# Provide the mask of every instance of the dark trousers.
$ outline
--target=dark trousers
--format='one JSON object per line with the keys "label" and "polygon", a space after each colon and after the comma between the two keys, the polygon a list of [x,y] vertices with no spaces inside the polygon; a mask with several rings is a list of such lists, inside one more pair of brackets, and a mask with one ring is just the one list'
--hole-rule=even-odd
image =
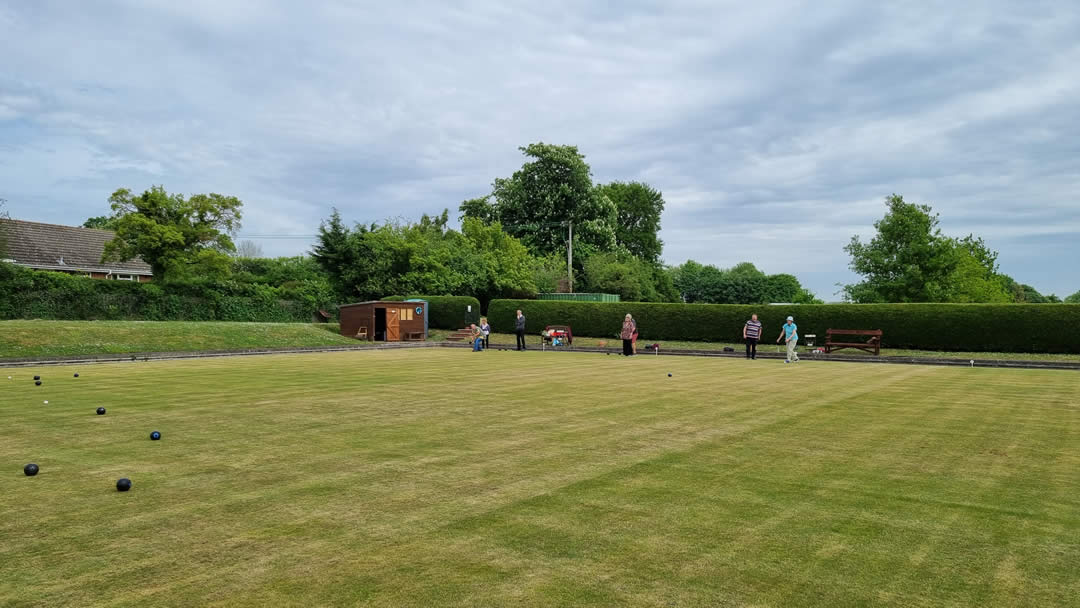
{"label": "dark trousers", "polygon": [[490,348],[490,339],[489,335],[485,335],[483,339],[483,347],[486,349]]}
{"label": "dark trousers", "polygon": [[525,339],[525,335],[524,330],[516,330],[516,340],[517,350],[526,350]]}
{"label": "dark trousers", "polygon": [[632,339],[623,339],[623,355],[627,356],[631,356],[633,354],[632,349]]}
{"label": "dark trousers", "polygon": [[751,359],[756,359],[756,347],[759,339],[750,338],[746,338],[746,358]]}

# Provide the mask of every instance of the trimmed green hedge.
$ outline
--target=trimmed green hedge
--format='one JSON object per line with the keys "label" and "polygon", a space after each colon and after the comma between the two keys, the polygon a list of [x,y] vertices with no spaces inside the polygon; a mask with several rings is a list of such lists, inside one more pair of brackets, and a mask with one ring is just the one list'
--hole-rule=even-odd
{"label": "trimmed green hedge", "polygon": [[210,321],[310,322],[315,309],[312,304],[281,299],[281,289],[262,285],[229,284],[217,285],[179,285],[163,286],[152,283],[101,280],[53,272],[40,272],[9,264],[0,263],[0,319],[102,320]]}
{"label": "trimmed green hedge", "polygon": [[422,299],[428,301],[429,328],[454,330],[463,328],[469,324],[478,322],[480,315],[480,302],[475,297],[467,296],[440,296],[411,295],[407,296],[389,296],[381,298],[381,301],[400,301],[408,299]]}
{"label": "trimmed green hedge", "polygon": [[732,342],[741,341],[742,326],[756,312],[764,326],[763,342],[775,341],[788,314],[794,316],[801,336],[817,334],[817,344],[824,344],[826,329],[882,329],[885,347],[945,351],[1026,352],[1047,353],[1080,353],[1080,304],[841,304],[775,306],[641,303],[591,303],[526,300],[493,300],[489,306],[489,317],[494,327],[513,328],[514,311],[520,308],[526,316],[528,333],[537,333],[550,324],[570,324],[575,335],[617,338],[625,313],[631,313],[639,323],[642,341],[665,340]]}

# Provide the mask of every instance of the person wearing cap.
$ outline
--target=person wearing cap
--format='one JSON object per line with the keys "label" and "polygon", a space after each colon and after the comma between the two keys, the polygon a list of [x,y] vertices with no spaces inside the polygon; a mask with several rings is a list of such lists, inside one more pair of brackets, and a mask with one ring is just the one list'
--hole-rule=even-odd
{"label": "person wearing cap", "polygon": [[792,316],[788,316],[777,340],[777,344],[783,339],[785,339],[787,352],[785,363],[798,362],[799,359],[795,350],[798,340],[797,327]]}

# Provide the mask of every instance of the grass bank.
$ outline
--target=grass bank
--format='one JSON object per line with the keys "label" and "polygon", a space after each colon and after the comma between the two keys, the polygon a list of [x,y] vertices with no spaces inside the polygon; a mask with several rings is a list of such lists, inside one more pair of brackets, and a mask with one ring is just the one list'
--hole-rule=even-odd
{"label": "grass bank", "polygon": [[348,345],[357,344],[354,340],[337,335],[337,325],[289,323],[193,322],[83,321],[40,321],[0,321],[0,358],[9,358],[159,352],[182,352],[299,346],[306,347]]}

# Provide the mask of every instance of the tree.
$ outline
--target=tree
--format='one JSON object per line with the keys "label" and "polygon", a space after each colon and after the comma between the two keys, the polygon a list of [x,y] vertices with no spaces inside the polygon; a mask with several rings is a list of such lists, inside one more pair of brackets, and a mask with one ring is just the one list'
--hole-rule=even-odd
{"label": "tree", "polygon": [[661,192],[644,183],[638,182],[614,182],[598,187],[599,193],[614,202],[617,211],[616,240],[617,245],[624,247],[634,256],[649,262],[657,262],[662,252],[663,243],[658,236],[661,216],[665,204]]}
{"label": "tree", "polygon": [[89,218],[83,223],[82,227],[87,228],[110,230],[115,230],[115,218],[107,216],[97,216]]}
{"label": "tree", "polygon": [[242,240],[237,247],[235,256],[239,258],[262,258],[264,254],[261,245],[251,240]]}
{"label": "tree", "polygon": [[567,261],[565,256],[554,254],[543,257],[532,257],[532,272],[533,282],[536,286],[538,293],[550,293],[565,292],[568,286],[567,267]]}
{"label": "tree", "polygon": [[951,252],[953,256],[944,301],[964,303],[1008,303],[1014,299],[1003,276],[998,273],[997,259],[998,254],[990,249],[982,239],[970,235],[958,240],[951,240],[954,246]]}
{"label": "tree", "polygon": [[714,265],[703,265],[692,260],[688,260],[684,264],[671,268],[672,279],[675,289],[680,293],[682,300],[688,303],[712,302],[724,277],[722,272]]}
{"label": "tree", "polygon": [[318,240],[312,251],[312,256],[329,276],[334,289],[343,301],[347,301],[356,296],[362,294],[370,269],[368,265],[372,257],[362,236],[368,231],[366,227],[357,225],[356,230],[350,230],[343,222],[337,209],[333,209],[330,219],[320,224]]}
{"label": "tree", "polygon": [[523,244],[506,233],[498,223],[487,224],[475,218],[466,218],[460,232],[448,228],[449,218],[448,211],[437,217],[424,216],[416,223],[390,223],[348,228],[335,209],[330,218],[320,226],[319,240],[313,251],[313,258],[327,273],[340,298],[344,300],[379,298],[390,294],[471,295],[484,302],[495,297],[535,297],[534,261]]}
{"label": "tree", "polygon": [[908,203],[900,196],[895,194],[885,199],[888,210],[883,218],[873,224],[878,232],[869,243],[862,243],[857,235],[843,248],[851,256],[850,269],[865,278],[861,283],[846,285],[843,290],[847,298],[856,302],[938,302],[947,301],[949,277],[956,263],[955,243],[940,233],[938,217],[929,206]]}
{"label": "tree", "polygon": [[[727,270],[725,274],[731,277],[756,278],[762,278],[766,277],[765,273],[757,269],[755,265],[749,262],[742,262]],[[780,276],[789,277],[795,279],[794,275],[775,275]],[[799,283],[796,279],[794,283]]]}
{"label": "tree", "polygon": [[197,278],[221,278],[230,272],[229,254],[236,251],[231,236],[240,226],[242,202],[235,197],[216,194],[197,194],[186,198],[182,195],[167,193],[162,186],[155,186],[137,196],[127,189],[119,189],[109,198],[113,212],[115,237],[105,245],[102,261],[128,261],[138,257],[151,266],[154,277],[160,280],[179,280]]}
{"label": "tree", "polygon": [[669,274],[663,268],[634,256],[623,250],[618,252],[607,252],[590,255],[584,262],[583,282],[588,291],[593,292],[618,294],[623,301],[663,302],[674,302],[679,300],[679,295],[673,285]]}
{"label": "tree", "polygon": [[1080,291],[1078,291],[1068,296],[1064,299],[1064,303],[1071,303],[1080,304]]}
{"label": "tree", "polygon": [[478,262],[478,271],[474,275],[474,287],[471,293],[484,304],[495,298],[518,298],[535,297],[537,287],[533,278],[533,259],[526,248],[522,243],[505,232],[499,223],[487,224],[475,218],[467,218],[463,223],[461,232]]}
{"label": "tree", "polygon": [[682,265],[672,268],[670,272],[675,287],[681,295],[683,300],[690,303],[697,302],[723,304],[761,304],[773,302],[798,303],[821,303],[814,295],[803,287],[794,275],[782,274],[767,275],[748,262],[743,262],[727,270],[722,270],[712,265],[704,265],[690,260]]}
{"label": "tree", "polygon": [[491,196],[485,196],[463,201],[459,208],[461,212],[460,219],[473,218],[477,219],[485,223],[491,223],[497,221],[496,209],[490,201]]}
{"label": "tree", "polygon": [[460,207],[462,219],[472,217],[485,222],[499,222],[508,233],[521,240],[533,255],[543,256],[566,251],[568,231],[572,223],[574,253],[584,258],[593,252],[614,250],[616,240],[617,211],[614,203],[593,186],[590,168],[576,147],[534,143],[519,149],[530,159],[511,178],[499,178],[494,181],[491,203],[487,198],[467,200]]}

